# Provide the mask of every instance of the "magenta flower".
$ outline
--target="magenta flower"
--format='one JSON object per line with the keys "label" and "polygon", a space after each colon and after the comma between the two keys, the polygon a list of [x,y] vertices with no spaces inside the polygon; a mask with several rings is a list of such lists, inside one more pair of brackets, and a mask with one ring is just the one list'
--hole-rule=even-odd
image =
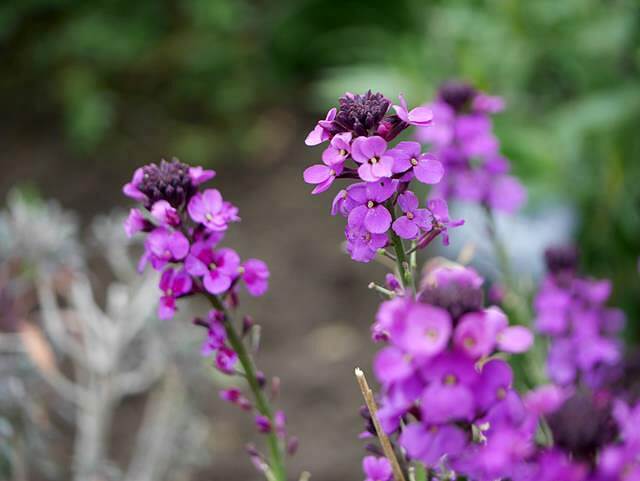
{"label": "magenta flower", "polygon": [[373,183],[365,183],[353,184],[348,190],[349,197],[358,205],[352,208],[348,216],[348,225],[351,227],[364,226],[371,234],[383,234],[391,227],[392,217],[388,209],[382,203],[389,199],[394,193],[396,188],[394,182],[388,179]]}
{"label": "magenta flower", "polygon": [[433,357],[442,351],[448,343],[451,333],[451,319],[448,313],[441,308],[416,303],[409,308],[403,322],[391,326],[391,337],[393,341],[411,355]]}
{"label": "magenta flower", "polygon": [[233,374],[235,371],[235,366],[238,362],[238,358],[237,353],[230,348],[226,346],[222,346],[216,351],[215,360],[215,365],[222,373],[227,374]]}
{"label": "magenta flower", "polygon": [[240,265],[240,259],[237,253],[231,249],[227,248],[223,248],[216,251],[209,242],[200,241],[193,244],[190,252],[185,261],[185,267],[188,273],[194,276],[199,276],[203,277],[203,283],[206,290],[212,294],[220,294],[226,291],[230,288],[233,281],[238,276],[238,269]]}
{"label": "magenta flower", "polygon": [[137,208],[131,208],[128,216],[124,222],[124,228],[126,235],[130,238],[138,232],[151,230],[153,226],[142,214]]}
{"label": "magenta flower", "polygon": [[411,458],[418,460],[424,463],[428,466],[437,466],[444,456],[456,456],[463,452],[467,445],[467,436],[460,428],[448,425],[427,427],[421,424],[414,423],[409,425],[404,429],[400,438],[400,444],[404,447]]}
{"label": "magenta flower", "polygon": [[360,164],[358,169],[358,173],[361,179],[367,182],[375,182],[381,179],[391,177],[394,160],[390,155],[385,155],[387,148],[387,143],[382,137],[376,136],[370,137],[359,137],[354,140],[351,149],[351,155],[356,162]]}
{"label": "magenta flower", "polygon": [[385,247],[388,241],[386,234],[373,234],[366,229],[363,225],[347,225],[345,229],[345,235],[347,239],[347,250],[353,260],[360,262],[370,262],[377,254],[378,250]]}
{"label": "magenta flower", "polygon": [[333,108],[328,111],[324,121],[319,121],[312,131],[308,134],[305,140],[305,144],[309,146],[317,145],[324,142],[330,138],[329,130],[326,127],[331,124],[334,119],[336,115],[337,109]]}
{"label": "magenta flower", "polygon": [[329,147],[324,152],[322,158],[324,165],[320,164],[314,165],[306,169],[303,174],[305,182],[312,184],[317,184],[312,193],[317,194],[326,191],[332,184],[337,176],[341,174],[343,170],[344,162],[349,155],[350,149],[351,133],[343,133],[334,136]]}
{"label": "magenta flower", "polygon": [[249,293],[254,296],[261,296],[267,291],[270,274],[267,264],[261,260],[257,259],[247,259],[240,268],[240,274],[247,287]]}
{"label": "magenta flower", "polygon": [[123,188],[123,193],[128,197],[140,202],[144,202],[147,201],[147,196],[142,192],[139,189],[144,177],[144,171],[142,167],[136,169],[132,177],[131,181],[125,184]]}
{"label": "magenta flower", "polygon": [[392,470],[390,462],[384,457],[377,458],[373,456],[368,456],[363,459],[362,467],[366,477],[365,481],[389,481],[392,476]]}
{"label": "magenta flower", "polygon": [[153,230],[147,237],[145,242],[146,256],[150,261],[153,268],[157,270],[161,269],[169,262],[174,262],[179,261],[185,258],[189,251],[189,242],[183,234],[177,231],[170,231],[162,227]]}
{"label": "magenta flower", "polygon": [[441,229],[444,245],[449,245],[449,240],[448,227],[456,227],[464,225],[464,220],[451,220],[449,217],[449,212],[447,203],[441,199],[432,199],[427,202],[427,207],[431,212],[435,221],[439,224],[439,228]]}
{"label": "magenta flower", "polygon": [[430,125],[433,120],[433,113],[430,108],[423,106],[417,107],[409,111],[404,97],[401,93],[399,96],[400,101],[400,105],[393,105],[393,106],[399,118],[408,124],[423,127]]}
{"label": "magenta flower", "polygon": [[237,221],[236,210],[232,205],[224,202],[220,193],[217,189],[206,189],[203,193],[199,193],[192,197],[188,205],[188,212],[193,221],[203,224],[208,229],[212,231],[222,231],[226,230],[230,221]]}
{"label": "magenta flower", "polygon": [[163,320],[171,319],[176,311],[176,299],[189,293],[192,287],[192,282],[191,278],[184,270],[176,271],[171,268],[167,268],[162,274],[159,285],[164,294],[160,299],[158,310],[158,317]]}
{"label": "magenta flower", "polygon": [[252,410],[252,405],[250,401],[245,397],[239,389],[235,388],[228,389],[224,389],[220,391],[220,397],[221,399],[239,407],[243,410],[248,411]]}
{"label": "magenta flower", "polygon": [[376,356],[374,363],[374,371],[378,379],[384,383],[392,383],[404,380],[414,373],[414,369],[408,356],[402,351],[394,347],[387,347],[379,352]]}
{"label": "magenta flower", "polygon": [[208,323],[207,338],[203,344],[201,350],[201,354],[204,356],[208,356],[225,345],[227,338],[226,331],[224,325],[223,315],[217,311],[211,310],[208,315]]}
{"label": "magenta flower", "polygon": [[255,415],[255,423],[257,428],[260,433],[266,434],[271,432],[272,428],[272,424],[269,418],[260,414]]}
{"label": "magenta flower", "polygon": [[418,237],[421,230],[428,231],[432,229],[431,214],[429,210],[418,208],[419,201],[416,195],[410,191],[406,191],[398,196],[398,203],[404,215],[397,218],[392,225],[394,232],[404,239],[414,239]]}
{"label": "magenta flower", "polygon": [[167,201],[163,200],[159,200],[153,204],[151,211],[151,215],[160,225],[168,227],[175,227],[179,225],[181,221],[178,213],[176,209],[170,205]]}
{"label": "magenta flower", "polygon": [[437,184],[442,178],[444,174],[444,169],[441,162],[432,154],[428,153],[424,154],[421,153],[421,147],[418,142],[407,141],[398,143],[399,144],[387,153],[394,158],[393,173],[403,173],[410,170],[420,182],[427,184]]}

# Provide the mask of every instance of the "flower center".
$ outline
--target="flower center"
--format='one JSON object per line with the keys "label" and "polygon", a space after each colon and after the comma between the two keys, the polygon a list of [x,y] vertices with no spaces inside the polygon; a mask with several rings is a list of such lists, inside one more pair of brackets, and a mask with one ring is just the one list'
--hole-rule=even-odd
{"label": "flower center", "polygon": [[406,215],[409,220],[413,220],[415,216],[412,212],[408,212]]}
{"label": "flower center", "polygon": [[209,265],[209,270],[211,271],[215,271],[218,267],[215,262],[211,262]]}
{"label": "flower center", "polygon": [[167,288],[166,294],[167,296],[172,297],[173,297],[174,294],[173,289],[169,288],[168,290]]}
{"label": "flower center", "polygon": [[453,374],[447,374],[449,375],[445,376],[444,383],[446,385],[452,386],[457,384],[458,381],[456,376]]}
{"label": "flower center", "polygon": [[334,169],[330,169],[329,174],[331,175],[329,176],[335,177],[337,175]]}
{"label": "flower center", "polygon": [[497,390],[496,394],[496,398],[499,400],[501,400],[505,399],[507,393],[505,388],[503,387],[499,387]]}
{"label": "flower center", "polygon": [[167,258],[171,258],[172,256],[171,251],[168,249],[167,248],[164,252],[164,256]]}
{"label": "flower center", "polygon": [[437,340],[439,336],[438,335],[438,331],[434,329],[428,329],[426,332],[426,337],[433,341]]}
{"label": "flower center", "polygon": [[206,213],[205,218],[209,222],[213,220],[213,215],[210,213]]}
{"label": "flower center", "polygon": [[246,271],[244,266],[239,266],[238,269],[238,274],[241,275],[245,273],[245,271]]}
{"label": "flower center", "polygon": [[362,238],[365,242],[369,242],[371,239],[371,234],[368,232],[366,232],[362,237]]}
{"label": "flower center", "polygon": [[367,207],[370,209],[374,207],[375,203],[371,200],[370,199],[367,203]]}
{"label": "flower center", "polygon": [[411,158],[410,163],[414,166],[418,165],[418,160],[415,158]]}
{"label": "flower center", "polygon": [[472,338],[472,337],[468,337],[464,339],[463,343],[465,347],[470,349],[471,348],[475,347],[476,343],[475,339]]}
{"label": "flower center", "polygon": [[343,157],[346,156],[347,153],[346,150],[342,149],[339,150],[339,155]]}
{"label": "flower center", "polygon": [[373,158],[369,159],[369,162],[373,165],[377,164],[379,162],[379,158],[377,157],[371,157]]}

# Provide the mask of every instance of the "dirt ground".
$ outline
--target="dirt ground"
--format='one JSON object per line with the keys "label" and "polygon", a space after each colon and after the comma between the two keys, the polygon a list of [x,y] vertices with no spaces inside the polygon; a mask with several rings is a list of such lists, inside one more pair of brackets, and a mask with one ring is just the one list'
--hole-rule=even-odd
{"label": "dirt ground", "polygon": [[[306,149],[302,142],[309,121],[305,119],[295,140],[269,162],[214,165],[219,175],[213,182],[240,210],[242,222],[231,229],[226,242],[236,248],[243,257],[255,256],[268,261],[272,274],[270,291],[264,298],[247,301],[244,306],[263,327],[259,365],[268,373],[282,378],[281,404],[289,417],[289,430],[300,437],[300,450],[290,462],[291,480],[302,470],[311,471],[312,479],[326,481],[347,481],[362,479],[360,464],[365,444],[356,438],[363,425],[358,414],[361,398],[353,373],[354,366],[362,366],[368,373],[375,348],[369,337],[369,327],[379,298],[365,287],[371,279],[383,280],[384,270],[381,266],[354,263],[340,251],[344,221],[329,215],[331,192],[314,198],[301,178],[303,168],[319,160],[321,149]],[[79,212],[84,222],[96,214],[109,212],[114,206],[124,207],[128,204],[119,191],[136,166],[159,158],[161,154],[146,148],[142,159],[139,153],[123,152],[119,158],[71,156],[54,130],[34,138],[30,132],[7,127],[0,132],[4,153],[0,158],[3,175],[0,179],[0,194],[3,198],[12,184],[28,182],[39,189],[44,196],[58,199],[65,207]],[[260,479],[244,452],[244,444],[257,438],[250,419],[219,400],[213,385],[198,386],[196,403],[207,415],[215,436],[209,466],[198,471],[191,480],[250,481]],[[126,428],[140,416],[141,401],[132,399],[122,409],[113,432],[117,458],[127,451],[128,440],[132,439]],[[198,346],[194,346],[193,363],[199,363]]]}

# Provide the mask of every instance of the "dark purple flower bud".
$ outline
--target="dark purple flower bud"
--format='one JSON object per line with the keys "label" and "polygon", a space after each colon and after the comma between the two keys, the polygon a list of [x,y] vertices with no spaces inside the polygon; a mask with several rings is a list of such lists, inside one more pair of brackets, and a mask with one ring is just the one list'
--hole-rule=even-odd
{"label": "dark purple flower bud", "polygon": [[260,387],[260,388],[264,388],[266,384],[266,377],[263,371],[257,371],[256,374],[256,378]]}
{"label": "dark purple flower bud", "polygon": [[330,125],[329,132],[333,135],[343,132],[349,132],[353,133],[354,137],[361,136],[368,136],[375,133],[388,110],[391,104],[381,93],[372,93],[370,89],[368,92],[362,95],[348,93],[339,99],[339,109]]}
{"label": "dark purple flower bud", "polygon": [[378,445],[372,444],[368,444],[364,447],[367,452],[372,454],[376,456],[384,456],[383,452]]}
{"label": "dark purple flower bud", "polygon": [[426,275],[422,280],[419,298],[421,302],[444,308],[448,311],[455,321],[466,313],[480,310],[483,305],[483,295],[482,286],[483,280],[472,268],[456,267],[446,267],[442,266],[435,269]]}
{"label": "dark purple flower bud", "polygon": [[395,115],[390,115],[383,118],[376,131],[376,135],[378,135],[388,142],[392,140],[403,131],[411,124],[403,121],[399,116]]}
{"label": "dark purple flower bud", "polygon": [[242,335],[243,337],[247,335],[251,330],[255,323],[254,319],[250,316],[246,314],[243,318],[242,323]]}
{"label": "dark purple flower bud", "polygon": [[447,82],[440,87],[438,94],[441,100],[448,104],[450,106],[457,112],[461,112],[466,110],[470,107],[471,103],[477,92],[473,87],[465,83],[455,82]]}
{"label": "dark purple flower bud", "polygon": [[263,415],[259,414],[255,416],[255,423],[257,428],[260,433],[266,434],[270,433],[272,429],[272,424],[268,417]]}
{"label": "dark purple flower bud", "polygon": [[547,268],[549,272],[555,275],[566,272],[570,274],[575,272],[577,268],[579,255],[577,248],[574,246],[554,246],[546,249],[544,254]]}
{"label": "dark purple flower bud", "polygon": [[299,446],[299,441],[297,437],[296,436],[292,436],[288,438],[286,447],[288,455],[292,456],[296,453]]}
{"label": "dark purple flower bud", "polygon": [[164,200],[177,209],[184,207],[188,201],[197,191],[189,172],[190,167],[175,158],[170,162],[162,160],[159,166],[154,163],[142,167],[142,176],[141,181],[137,187],[140,192],[146,196],[145,207],[150,208],[155,203],[160,200]]}
{"label": "dark purple flower bud", "polygon": [[599,449],[616,438],[617,432],[616,424],[611,412],[610,402],[597,397],[591,392],[582,390],[577,392],[571,397],[556,411],[547,417],[548,423],[552,432],[555,445],[566,450],[576,457],[585,460],[593,460]]}

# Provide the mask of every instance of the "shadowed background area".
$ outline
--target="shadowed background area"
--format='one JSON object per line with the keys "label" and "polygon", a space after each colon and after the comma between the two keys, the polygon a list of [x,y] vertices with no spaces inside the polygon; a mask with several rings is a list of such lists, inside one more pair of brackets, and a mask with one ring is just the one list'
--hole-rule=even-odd
{"label": "shadowed background area", "polygon": [[[516,260],[527,270],[528,245],[541,242],[537,231],[553,225],[547,214],[559,209],[569,214],[562,236],[579,244],[584,272],[614,280],[614,301],[629,314],[628,342],[640,340],[637,258],[640,253],[640,76],[640,6],[632,0],[498,1],[344,1],[298,0],[72,1],[21,0],[0,5],[0,54],[3,61],[0,92],[4,113],[0,126],[0,197],[4,199],[14,186],[25,186],[79,214],[84,231],[93,217],[129,205],[120,189],[139,165],[175,156],[188,163],[205,165],[219,172],[214,184],[240,209],[242,223],[232,229],[227,240],[245,257],[254,256],[267,260],[273,273],[270,292],[265,298],[245,304],[264,328],[259,362],[267,372],[282,377],[282,404],[289,415],[290,429],[301,438],[300,452],[292,462],[293,472],[309,469],[317,480],[336,481],[361,479],[360,398],[352,371],[356,364],[368,369],[374,350],[368,331],[377,299],[366,287],[369,280],[383,277],[382,266],[354,264],[340,250],[342,224],[329,216],[330,194],[312,199],[301,171],[319,158],[320,150],[304,148],[304,136],[345,91],[379,90],[391,98],[403,91],[412,106],[429,100],[443,80],[463,79],[490,93],[505,96],[508,110],[496,117],[496,129],[506,155],[529,191]],[[211,370],[200,358],[197,335],[179,347],[178,364],[196,372],[188,397],[210,426],[204,457],[184,479],[239,481],[260,479],[244,454],[244,443],[255,436],[250,420],[220,402]],[[129,461],[132,427],[140,416],[144,394],[125,399],[112,423],[110,454],[116,464]],[[67,466],[72,455],[72,428],[58,433],[59,449],[50,454],[52,463]],[[64,468],[53,474],[44,468],[30,473],[30,479],[67,479]],[[194,330],[186,318],[181,329]],[[466,227],[453,234],[464,239]]]}

